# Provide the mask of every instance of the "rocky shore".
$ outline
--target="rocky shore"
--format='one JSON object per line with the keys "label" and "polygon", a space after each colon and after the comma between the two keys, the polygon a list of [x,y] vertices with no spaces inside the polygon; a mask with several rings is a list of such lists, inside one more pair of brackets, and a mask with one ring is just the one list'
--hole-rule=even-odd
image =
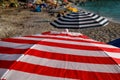
{"label": "rocky shore", "polygon": [[[39,13],[33,12],[29,10],[10,9],[2,10],[0,12],[0,38],[4,38],[20,36],[30,35],[35,34],[39,34],[46,31],[58,30],[58,31],[61,29],[57,29],[50,25],[49,22],[54,20],[56,18],[52,16],[50,16],[47,12],[43,12],[45,11]],[[120,38],[120,24],[116,23],[110,22],[107,26],[97,27],[82,29],[71,29],[68,31],[80,32],[90,37],[91,38],[96,40],[99,41],[105,42],[105,43],[115,39]]]}

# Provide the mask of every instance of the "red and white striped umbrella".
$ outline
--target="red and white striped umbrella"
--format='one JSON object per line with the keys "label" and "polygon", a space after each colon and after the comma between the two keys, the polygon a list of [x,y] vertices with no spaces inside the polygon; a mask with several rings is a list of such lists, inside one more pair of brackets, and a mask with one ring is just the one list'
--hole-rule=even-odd
{"label": "red and white striped umbrella", "polygon": [[91,39],[86,36],[79,33],[65,32],[56,32],[52,31],[54,32],[47,32],[42,34],[30,36],[20,37],[16,37],[5,39],[0,41],[0,80],[120,80],[120,48],[115,47],[101,42],[96,41]]}

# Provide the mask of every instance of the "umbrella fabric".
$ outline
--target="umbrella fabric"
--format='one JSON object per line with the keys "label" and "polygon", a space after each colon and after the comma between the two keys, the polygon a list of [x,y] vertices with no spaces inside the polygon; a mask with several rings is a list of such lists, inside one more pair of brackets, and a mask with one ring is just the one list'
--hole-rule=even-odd
{"label": "umbrella fabric", "polygon": [[22,57],[22,53],[23,54],[31,47],[38,42],[40,42],[38,41],[42,39],[43,38],[39,39],[35,39],[30,37],[13,37],[15,38],[11,38],[5,39],[1,41],[0,42],[0,78],[7,70],[7,68],[8,70],[15,61],[16,63],[16,61],[21,55]]}
{"label": "umbrella fabric", "polygon": [[102,43],[91,39],[86,36],[79,33],[61,32],[56,32],[52,31],[54,32],[47,32],[42,34],[30,36],[20,37],[10,38],[0,41],[0,72],[1,80],[52,80],[104,80],[102,79],[109,80],[120,80],[120,48],[119,48]]}
{"label": "umbrella fabric", "polygon": [[108,19],[105,18],[96,14],[92,13],[82,12],[78,12],[80,13],[74,13],[68,14],[59,18],[56,20],[52,22],[51,21],[51,25],[55,26],[57,28],[64,28],[73,29],[86,28],[93,27],[104,26],[108,24]]}
{"label": "umbrella fabric", "polygon": [[120,38],[116,39],[112,41],[111,40],[108,44],[118,47],[120,47]]}

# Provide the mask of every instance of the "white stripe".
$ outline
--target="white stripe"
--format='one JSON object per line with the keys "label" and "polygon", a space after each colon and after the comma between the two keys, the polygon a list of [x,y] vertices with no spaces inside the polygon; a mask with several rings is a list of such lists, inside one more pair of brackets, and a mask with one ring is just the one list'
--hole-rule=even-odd
{"label": "white stripe", "polygon": [[109,20],[105,19],[104,20],[99,23],[102,24],[103,24]]}
{"label": "white stripe", "polygon": [[94,26],[101,26],[100,23],[93,23],[95,24],[91,24],[81,25],[78,26],[82,27],[88,27],[91,26],[89,27]]}
{"label": "white stripe", "polygon": [[67,34],[73,36],[83,36],[83,34],[74,32],[61,32],[55,31],[51,31],[50,34]]}
{"label": "white stripe", "polygon": [[55,20],[58,22],[64,24],[70,24],[68,25],[73,24],[77,24],[90,23],[95,22],[95,20],[93,20],[89,21],[91,20],[82,22],[81,21],[77,22],[66,22],[58,20]]}
{"label": "white stripe", "polygon": [[73,18],[77,17],[81,18],[86,17],[91,17],[95,14],[90,14],[84,15],[86,14],[81,15],[78,14],[74,15],[64,15],[67,17],[73,17]]}
{"label": "white stripe", "polygon": [[[72,16],[66,15],[66,17],[71,18],[80,18],[86,17],[90,18],[88,17],[93,18],[97,18],[98,16],[99,15],[89,14],[91,15],[79,16]],[[93,17],[93,15],[94,15],[94,16]]]}
{"label": "white stripe", "polygon": [[65,54],[75,55],[82,56],[87,56],[100,57],[108,57],[105,53],[104,51],[95,51],[85,50],[71,49],[67,48],[55,47],[42,45],[38,44],[40,45],[34,45],[31,49],[41,50],[44,51],[56,53]]}
{"label": "white stripe", "polygon": [[91,13],[87,16],[91,16],[95,14],[94,13]]}
{"label": "white stripe", "polygon": [[0,68],[0,80],[3,75],[7,70],[8,69]]}
{"label": "white stripe", "polygon": [[57,68],[67,69],[74,70],[79,70],[88,71],[92,72],[90,71],[94,72],[98,72],[113,73],[120,73],[119,66],[117,65],[112,65],[106,64],[108,65],[104,64],[95,64],[85,63],[73,62],[65,61],[55,60],[44,58],[37,57],[28,55],[27,55],[20,60],[20,61],[30,63],[32,64],[45,66]]}
{"label": "white stripe", "polygon": [[[93,19],[94,19],[96,20],[90,20],[86,21],[82,22],[84,21],[79,21],[79,24],[80,23],[85,23],[92,22],[90,23],[97,21],[97,22],[103,19],[103,17],[100,17],[96,19],[95,18],[98,16],[96,16],[92,18]],[[61,19],[64,20],[72,21],[75,20],[87,20],[86,18],[84,19],[71,19],[73,20],[69,19]],[[57,20],[58,22],[63,23],[63,22],[66,23],[68,23],[63,21]],[[74,24],[78,23],[78,22],[78,21],[76,22],[71,22],[69,23],[74,23]],[[88,18],[89,19],[91,19],[91,18]]]}
{"label": "white stripe", "polygon": [[94,19],[98,17],[98,15],[94,15],[96,16],[90,17]]}
{"label": "white stripe", "polygon": [[16,37],[11,39],[19,39],[28,40],[32,40],[39,41],[44,39],[46,38],[38,38],[26,37]]}
{"label": "white stripe", "polygon": [[91,13],[86,15],[85,14],[79,15],[80,14],[76,14],[70,15],[72,14],[68,15],[65,16],[69,17],[85,17],[90,16],[90,17],[94,15],[95,14]]}
{"label": "white stripe", "polygon": [[120,59],[120,53],[116,53],[106,52],[106,54],[113,58],[117,58]]}
{"label": "white stripe", "polygon": [[20,54],[1,54],[0,52],[0,60],[7,60],[11,61],[16,60],[22,55]]}
{"label": "white stripe", "polygon": [[[103,25],[104,26],[105,26],[109,24],[109,22],[108,22]],[[108,21],[108,20],[107,19],[107,21]]]}
{"label": "white stripe", "polygon": [[[85,21],[83,22],[79,21],[79,25],[83,24],[84,23],[91,23],[96,21],[94,20],[89,21],[91,20],[87,21]],[[74,22],[73,21],[73,23],[74,23]]]}
{"label": "white stripe", "polygon": [[[80,27],[81,28],[91,27],[94,26],[92,27],[97,26],[102,26],[103,24],[106,25],[107,23],[104,24],[103,22],[91,24],[81,25],[72,25],[66,24],[68,25],[62,25],[55,22],[52,22],[52,24],[56,25],[59,29],[59,27],[62,28],[60,27],[66,28],[67,27],[72,28],[76,28]],[[107,21],[107,20],[106,19],[106,21]],[[105,22],[105,21],[104,20],[104,22]]]}
{"label": "white stripe", "polygon": [[23,72],[19,71],[11,70],[7,75],[5,78],[7,80],[76,80],[74,79],[66,78],[56,77],[44,75],[35,74]]}
{"label": "white stripe", "polygon": [[87,16],[91,14],[86,13],[80,13],[78,14],[68,14],[68,16]]}
{"label": "white stripe", "polygon": [[101,57],[110,57],[108,56],[115,58],[119,58],[120,60],[120,53],[115,52],[117,53],[113,52],[100,51],[96,51],[84,50],[80,50],[74,49],[64,48],[56,47],[48,46],[40,45],[36,45],[31,48],[34,49],[44,51],[56,53],[65,54],[75,55],[82,56],[88,56]]}
{"label": "white stripe", "polygon": [[78,28],[78,27],[82,28],[94,26],[102,26],[98,23],[91,24],[81,25],[61,25],[54,22],[51,22],[58,27],[61,27],[66,28],[66,26],[70,28]]}
{"label": "white stripe", "polygon": [[103,17],[98,17],[100,18],[96,19],[97,22],[103,19]]}
{"label": "white stripe", "polygon": [[117,47],[112,46],[105,44],[101,44],[91,43],[81,42],[69,41],[65,40],[61,40],[49,39],[44,39],[43,41],[51,42],[58,43],[68,44],[77,45],[89,46],[91,47],[94,46],[92,47],[97,47],[101,48],[99,47],[110,48],[116,48],[117,50]]}
{"label": "white stripe", "polygon": [[6,47],[18,49],[25,49],[29,48],[34,44],[23,44],[10,42],[0,41],[0,46],[2,47]]}
{"label": "white stripe", "polygon": [[81,15],[79,16],[86,15],[90,15],[94,13],[76,13],[78,14],[70,13],[72,14],[68,14],[73,16],[76,15]]}
{"label": "white stripe", "polygon": [[92,18],[84,18],[80,19],[82,18],[76,19],[69,19],[62,17],[60,18],[63,20],[71,21],[76,20],[87,20]]}

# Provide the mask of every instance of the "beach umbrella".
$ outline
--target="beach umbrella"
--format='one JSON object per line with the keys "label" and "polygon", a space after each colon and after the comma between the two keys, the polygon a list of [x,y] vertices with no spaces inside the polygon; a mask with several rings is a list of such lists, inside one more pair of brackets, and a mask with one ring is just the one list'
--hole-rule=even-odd
{"label": "beach umbrella", "polygon": [[116,39],[112,41],[108,42],[108,44],[118,47],[120,47],[120,38]]}
{"label": "beach umbrella", "polygon": [[120,48],[115,47],[104,43],[93,40],[82,34],[81,33],[65,32],[49,31],[51,32],[46,32],[42,34],[28,36],[22,37],[16,37],[4,39],[0,41],[0,80],[104,80],[102,79],[109,80],[120,80]]}
{"label": "beach umbrella", "polygon": [[104,26],[108,24],[108,19],[105,18],[96,14],[87,12],[77,12],[79,13],[74,13],[68,14],[59,18],[56,20],[50,23],[52,25],[56,27],[57,28],[61,28],[76,29],[86,28],[93,27]]}

